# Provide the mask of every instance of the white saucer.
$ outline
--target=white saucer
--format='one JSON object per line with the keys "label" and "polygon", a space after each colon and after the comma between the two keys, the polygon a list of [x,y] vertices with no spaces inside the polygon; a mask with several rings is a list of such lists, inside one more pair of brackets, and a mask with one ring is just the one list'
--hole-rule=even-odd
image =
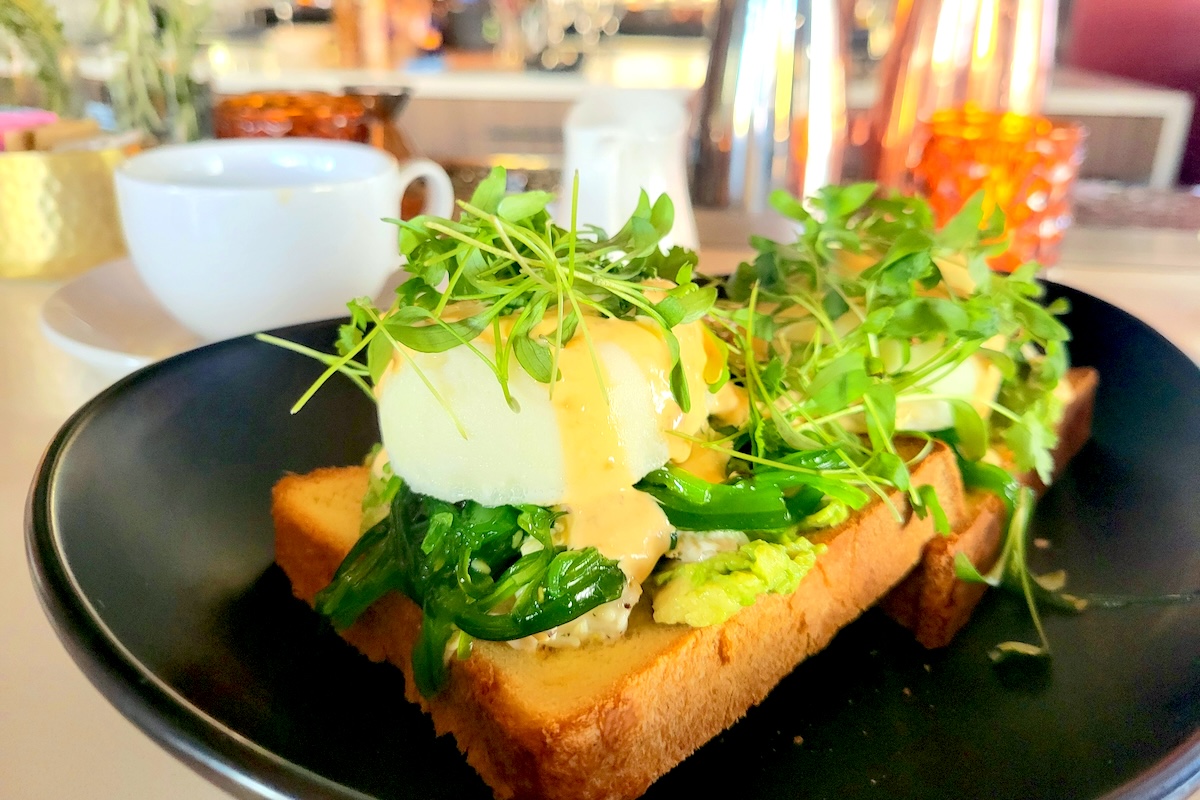
{"label": "white saucer", "polygon": [[[49,341],[68,353],[114,377],[122,376],[149,364],[208,343],[204,339],[186,328],[167,312],[145,285],[127,257],[94,268],[64,285],[51,295],[42,307],[40,319],[41,329]],[[398,272],[386,280],[375,301],[385,307],[391,303],[397,287],[407,277],[406,273]]]}
{"label": "white saucer", "polygon": [[58,289],[43,305],[40,320],[42,331],[51,342],[70,354],[106,372],[124,374],[159,360],[199,346],[205,342],[169,315],[148,290],[128,259],[120,259],[92,269]]}

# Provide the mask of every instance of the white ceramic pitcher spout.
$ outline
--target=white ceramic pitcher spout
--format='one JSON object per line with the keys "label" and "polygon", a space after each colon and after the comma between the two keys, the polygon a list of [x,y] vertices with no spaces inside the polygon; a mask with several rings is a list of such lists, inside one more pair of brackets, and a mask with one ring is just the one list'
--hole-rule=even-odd
{"label": "white ceramic pitcher spout", "polygon": [[682,93],[665,91],[601,89],[586,96],[570,110],[564,128],[564,161],[560,195],[555,215],[561,225],[570,220],[573,179],[578,172],[579,192],[576,216],[578,226],[595,225],[611,234],[617,231],[634,211],[641,191],[646,191],[652,202],[661,194],[667,194],[675,205],[674,226],[661,243],[666,247],[677,245],[695,249],[699,243],[687,180],[687,153],[690,116]]}

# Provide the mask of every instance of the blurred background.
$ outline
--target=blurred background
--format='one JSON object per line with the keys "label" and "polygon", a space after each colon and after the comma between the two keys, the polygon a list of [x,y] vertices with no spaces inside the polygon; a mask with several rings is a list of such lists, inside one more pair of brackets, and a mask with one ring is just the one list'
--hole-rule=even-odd
{"label": "blurred background", "polygon": [[[189,17],[197,27],[198,74],[206,94],[201,113],[222,96],[274,89],[340,91],[349,84],[370,83],[410,89],[413,98],[403,112],[402,127],[413,148],[451,168],[465,180],[472,170],[500,162],[525,171],[533,181],[553,180],[561,161],[563,121],[569,108],[588,87],[602,85],[695,91],[704,83],[718,0],[299,0],[271,3],[260,0],[166,0],[154,7],[160,23],[172,15]],[[1082,180],[1159,190],[1200,183],[1200,128],[1193,124],[1194,101],[1200,90],[1200,49],[1189,38],[1200,26],[1200,5],[1190,0],[1064,0],[1046,5],[1058,23],[1043,110],[1048,117],[1083,122],[1089,134]],[[865,112],[879,100],[879,71],[895,35],[897,0],[841,0],[846,56],[847,147],[844,174],[848,178],[865,172],[855,148],[865,140]],[[77,80],[104,80],[104,54],[111,49],[114,25],[104,23],[105,5],[124,5],[112,0],[53,0],[76,58]],[[21,101],[20,74],[27,57],[14,47],[5,47],[0,33],[0,103]],[[1105,188],[1090,187],[1081,193],[1078,214],[1100,213]],[[1168,211],[1147,206],[1147,218]]]}

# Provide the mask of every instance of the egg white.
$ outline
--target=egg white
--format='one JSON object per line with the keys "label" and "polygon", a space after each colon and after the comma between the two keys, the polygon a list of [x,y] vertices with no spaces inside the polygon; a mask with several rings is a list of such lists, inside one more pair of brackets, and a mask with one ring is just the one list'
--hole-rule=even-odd
{"label": "egg white", "polygon": [[[452,502],[470,499],[489,506],[527,504],[550,506],[568,501],[568,461],[574,455],[563,450],[562,420],[551,403],[548,385],[536,382],[514,360],[510,366],[509,389],[520,410],[511,409],[493,372],[477,355],[461,347],[435,354],[405,352],[382,377],[377,388],[379,421],[383,443],[395,472],[417,492]],[[604,373],[609,403],[605,416],[618,433],[619,451],[607,455],[623,461],[635,481],[668,460],[667,434],[659,429],[654,396],[635,359],[618,346],[598,342],[595,351]]]}

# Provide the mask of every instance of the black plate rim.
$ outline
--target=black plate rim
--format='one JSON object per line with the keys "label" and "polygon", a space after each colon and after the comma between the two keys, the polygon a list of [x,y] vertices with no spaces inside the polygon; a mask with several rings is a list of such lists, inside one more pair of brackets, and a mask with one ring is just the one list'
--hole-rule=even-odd
{"label": "black plate rim", "polygon": [[[65,557],[60,536],[51,521],[52,492],[62,455],[89,420],[128,388],[153,379],[157,373],[182,360],[192,360],[245,339],[249,336],[206,345],[157,362],[118,380],[86,403],[66,421],[51,441],[35,471],[25,510],[26,552],[36,594],[60,642],[93,685],[121,713],[160,746],[214,784],[238,796],[280,798],[300,796],[354,800],[374,800],[370,796],[347,787],[280,756],[228,727],[169,687],[123,645],[83,593]],[[330,324],[331,319],[288,327],[275,332],[281,335]]]}
{"label": "black plate rim", "polygon": [[[97,689],[119,711],[159,745],[213,783],[239,796],[278,798],[298,796],[352,800],[371,800],[375,798],[332,780],[276,754],[226,726],[167,686],[120,643],[81,591],[65,559],[58,533],[50,521],[51,490],[63,452],[91,418],[126,388],[148,380],[181,360],[193,360],[252,337],[248,335],[187,351],[140,369],[111,385],[82,406],[55,434],[37,467],[28,496],[25,518],[27,558],[38,598],[63,647]],[[1153,766],[1098,800],[1185,800],[1200,787],[1200,733],[1200,728]],[[1164,335],[1119,307],[1074,288],[1044,280],[1048,287],[1089,297],[1111,313],[1138,323],[1164,346],[1179,351]],[[270,332],[282,337],[332,323],[323,319]]]}

